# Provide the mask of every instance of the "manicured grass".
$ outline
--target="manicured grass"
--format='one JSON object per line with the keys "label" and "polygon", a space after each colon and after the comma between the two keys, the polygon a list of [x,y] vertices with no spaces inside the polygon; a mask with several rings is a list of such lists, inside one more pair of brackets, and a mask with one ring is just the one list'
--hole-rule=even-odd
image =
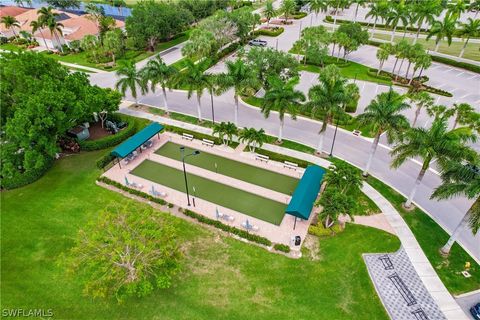
{"label": "manicured grass", "polygon": [[[232,160],[216,155],[202,151],[198,156],[188,158],[188,163],[192,165],[206,169],[224,175],[273,190],[286,194],[291,195],[295,189],[298,183],[298,179],[271,171],[267,170],[240,162]],[[180,145],[168,141],[167,143],[154,153],[180,161]],[[185,154],[191,154],[194,150],[185,146]]]}
{"label": "manicured grass", "polygon": [[[464,44],[463,42],[452,42],[449,47],[447,41],[441,41],[438,52],[454,56],[455,58],[459,55],[462,48]],[[469,42],[466,48],[464,53],[463,58],[478,61],[480,61],[480,57],[479,44],[475,43]],[[435,48],[435,38],[431,38],[430,40],[422,39],[418,39],[417,42],[421,44],[432,52]],[[376,34],[375,39],[390,40],[391,36],[382,34]],[[398,42],[404,38],[402,36],[395,36],[393,41]],[[405,39],[411,43],[413,42],[413,38],[406,38]]]}
{"label": "manicured grass", "polygon": [[[55,319],[209,319],[222,318],[236,320],[250,319],[254,313],[256,319],[385,319],[389,319],[369,279],[361,254],[368,252],[392,252],[399,248],[398,239],[382,231],[355,225],[348,225],[346,231],[334,237],[322,239],[320,243],[319,260],[313,261],[306,250],[304,257],[297,260],[270,253],[262,249],[207,230],[203,227],[175,218],[171,219],[179,231],[179,241],[185,254],[180,275],[169,290],[157,291],[143,299],[130,299],[119,305],[114,300],[98,301],[83,296],[81,285],[76,277],[69,277],[58,263],[59,257],[73,246],[73,239],[81,227],[107,205],[114,203],[123,204],[134,201],[97,186],[94,182],[100,171],[96,170],[94,163],[105,151],[73,155],[61,160],[39,181],[23,188],[1,193],[2,203],[1,228],[2,237],[1,248],[1,308],[53,309]],[[134,202],[141,208],[143,203]]]}
{"label": "manicured grass", "polygon": [[21,50],[22,49],[18,46],[14,44],[10,43],[7,43],[0,45],[0,49],[3,50],[17,52]]}
{"label": "manicured grass", "polygon": [[[286,204],[277,202],[245,191],[191,174],[187,174],[188,178],[190,195],[194,195],[199,198],[206,200],[219,205],[277,225],[280,224],[285,214]],[[146,160],[130,172],[132,174],[157,183],[185,193],[185,183],[182,171],[172,168],[150,160]],[[192,189],[195,188],[195,193]]]}

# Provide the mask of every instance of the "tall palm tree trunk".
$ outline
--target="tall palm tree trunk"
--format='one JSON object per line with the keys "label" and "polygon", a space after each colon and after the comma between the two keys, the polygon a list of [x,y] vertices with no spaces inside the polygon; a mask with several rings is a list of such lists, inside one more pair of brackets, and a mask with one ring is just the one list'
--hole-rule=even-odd
{"label": "tall palm tree trunk", "polygon": [[428,169],[428,165],[426,165],[426,162],[425,162],[418,176],[407,200],[404,205],[406,208],[410,208],[412,204],[414,196],[415,196],[418,186],[420,185],[423,178],[425,174],[427,169]]}
{"label": "tall palm tree trunk", "polygon": [[394,76],[395,73],[395,71],[399,58],[400,57],[396,57],[396,58],[393,69],[392,68],[392,73]]}
{"label": "tall palm tree trunk", "polygon": [[382,60],[380,63],[379,70],[377,72],[377,77],[379,75],[383,68],[383,67],[385,60]]}
{"label": "tall palm tree trunk", "polygon": [[200,122],[204,120],[202,118],[201,105],[201,97],[197,91],[197,113],[198,119]]}
{"label": "tall palm tree trunk", "polygon": [[393,43],[396,30],[397,26],[396,24],[394,28],[392,31],[390,42]]}
{"label": "tall palm tree trunk", "polygon": [[328,123],[328,119],[329,118],[325,117],[322,122],[322,126],[319,132],[319,137],[317,147],[317,153],[321,153],[323,148],[325,134],[327,127]]}
{"label": "tall palm tree trunk", "polygon": [[44,42],[45,46],[47,49],[48,51],[49,49],[49,48],[46,42],[46,40],[42,31],[41,28],[39,30],[42,38]]}
{"label": "tall palm tree trunk", "polygon": [[280,124],[278,138],[278,142],[282,142],[283,136],[284,119],[282,119],[284,118],[280,119]]}
{"label": "tall palm tree trunk", "polygon": [[[339,3],[337,3],[337,7],[335,9],[334,14],[335,12],[334,19],[334,28],[336,25],[337,16],[339,5]],[[335,28],[334,29],[335,31]]]}
{"label": "tall palm tree trunk", "polygon": [[439,47],[440,43],[440,41],[439,39],[436,43],[435,49],[434,52],[438,52]]}
{"label": "tall palm tree trunk", "polygon": [[355,23],[357,19],[357,16],[359,7],[359,3],[358,2],[356,8],[353,22]]}
{"label": "tall palm tree trunk", "polygon": [[420,115],[421,107],[422,106],[417,106],[417,108],[415,112],[414,121],[413,119],[412,127],[414,127],[418,119],[419,113]]}
{"label": "tall palm tree trunk", "polygon": [[381,132],[379,132],[375,137],[373,142],[371,148],[368,160],[365,168],[362,174],[365,178],[366,177],[369,175],[369,171],[372,163],[373,161],[374,156],[376,152],[381,134]]}
{"label": "tall palm tree trunk", "polygon": [[474,210],[480,206],[480,198],[477,198],[460,222],[457,226],[447,242],[440,250],[442,254],[447,255],[450,253],[451,248],[455,242],[456,242],[458,237],[464,230],[468,224],[471,214]]}
{"label": "tall palm tree trunk", "polygon": [[413,80],[415,77],[416,70],[414,67],[413,72],[413,73],[410,79],[408,84],[410,85],[413,81]]}
{"label": "tall palm tree trunk", "polygon": [[374,23],[371,36],[373,37],[375,33],[376,29],[376,26],[378,18],[376,18],[374,22]]}
{"label": "tall palm tree trunk", "polygon": [[408,79],[408,75],[411,65],[412,61],[410,59],[407,67],[407,70],[405,75],[405,79]]}
{"label": "tall palm tree trunk", "polygon": [[416,33],[416,37],[414,39],[413,44],[416,44],[417,40],[418,40],[422,24],[420,23]]}
{"label": "tall palm tree trunk", "polygon": [[166,88],[164,87],[162,87],[163,94],[163,98],[165,110],[166,113],[169,114],[169,111],[167,97]]}
{"label": "tall palm tree trunk", "polygon": [[468,37],[465,42],[463,47],[462,48],[462,49],[459,55],[460,58],[464,56],[463,55],[467,45],[470,38],[471,37]]}
{"label": "tall palm tree trunk", "polygon": [[234,109],[234,122],[235,126],[238,126],[238,116],[239,104],[239,100],[238,95],[235,94],[234,97],[235,104]]}

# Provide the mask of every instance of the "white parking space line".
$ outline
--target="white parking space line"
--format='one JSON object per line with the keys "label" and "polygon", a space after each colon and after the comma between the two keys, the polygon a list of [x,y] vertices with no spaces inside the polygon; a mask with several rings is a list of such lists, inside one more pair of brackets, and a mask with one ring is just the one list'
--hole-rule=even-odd
{"label": "white parking space line", "polygon": [[457,75],[455,76],[457,77],[461,76],[466,72],[462,72]]}
{"label": "white parking space line", "polygon": [[461,99],[462,99],[470,95],[471,94],[467,94],[461,97],[458,98]]}

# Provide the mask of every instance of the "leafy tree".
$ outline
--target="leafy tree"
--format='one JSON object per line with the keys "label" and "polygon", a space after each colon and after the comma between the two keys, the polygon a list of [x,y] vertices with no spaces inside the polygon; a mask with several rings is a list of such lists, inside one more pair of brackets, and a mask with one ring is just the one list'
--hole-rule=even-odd
{"label": "leafy tree", "polygon": [[441,252],[447,256],[450,252],[451,248],[456,241],[458,237],[465,229],[467,223],[473,234],[476,235],[480,227],[480,164],[477,159],[474,161],[465,163],[454,161],[449,161],[441,166],[441,172],[442,184],[436,188],[431,197],[433,199],[449,199],[456,196],[462,195],[470,199],[474,199],[474,202],[468,210],[465,215],[457,226],[447,242],[441,249]]}
{"label": "leafy tree", "polygon": [[124,48],[123,37],[123,33],[120,29],[116,29],[111,31],[106,32],[104,36],[103,43],[104,48],[108,54],[112,57],[112,61],[115,66],[116,63],[116,58],[115,60],[116,55],[122,52]]}
{"label": "leafy tree", "polygon": [[392,45],[388,43],[382,43],[376,53],[376,56],[380,63],[379,68],[377,72],[377,75],[379,75],[383,68],[383,66],[386,60],[390,57],[392,50]]}
{"label": "leafy tree", "polygon": [[279,9],[282,14],[283,14],[285,23],[286,23],[291,16],[295,13],[296,9],[296,5],[294,0],[282,0],[282,1],[281,5]]}
{"label": "leafy tree", "polygon": [[133,39],[137,47],[147,47],[150,51],[154,51],[157,44],[163,40],[168,39],[184,30],[193,20],[192,14],[181,6],[174,3],[156,2],[151,0],[147,1],[143,1],[134,6],[132,10],[131,15],[127,17],[125,26],[128,36]]}
{"label": "leafy tree", "polygon": [[480,36],[480,20],[473,20],[472,18],[468,18],[467,22],[465,23],[460,23],[460,27],[461,27],[458,33],[457,34],[463,38],[465,39],[464,44],[461,51],[458,57],[462,57],[464,53],[466,47],[471,37],[476,37]]}
{"label": "leafy tree", "polygon": [[476,141],[476,137],[470,128],[464,127],[451,130],[448,130],[447,117],[436,117],[430,128],[411,128],[404,133],[401,141],[391,152],[393,159],[391,166],[396,169],[403,164],[408,158],[419,158],[423,161],[422,166],[414,185],[408,198],[404,205],[408,209],[411,205],[417,189],[421,182],[433,159],[436,159],[438,164],[441,166],[450,161],[455,161],[460,162],[464,160],[472,160],[477,156],[475,151],[468,146],[467,143]]}
{"label": "leafy tree", "polygon": [[339,38],[339,42],[341,46],[344,50],[344,57],[350,53],[356,50],[361,46],[367,43],[369,37],[367,31],[362,29],[361,25],[357,23],[349,23],[340,25],[336,32]]}
{"label": "leafy tree", "polygon": [[294,57],[290,54],[285,52],[275,50],[271,48],[251,48],[246,55],[247,64],[254,70],[265,89],[269,89],[269,84],[268,79],[273,76],[279,76],[284,82],[291,78],[298,76],[298,68],[297,70],[298,63]]}
{"label": "leafy tree", "polygon": [[267,20],[267,26],[269,26],[270,20],[277,15],[277,13],[275,9],[273,3],[275,2],[272,0],[267,0],[264,7],[263,12],[264,15]]}
{"label": "leafy tree", "polygon": [[261,110],[265,117],[268,118],[272,110],[277,111],[280,119],[280,124],[278,138],[278,142],[282,143],[285,112],[289,113],[292,119],[296,119],[296,116],[299,103],[305,100],[304,94],[300,91],[295,89],[295,86],[299,83],[299,78],[293,78],[285,82],[278,77],[274,76],[269,79],[269,88],[265,94]]}
{"label": "leafy tree", "polygon": [[177,239],[177,231],[169,217],[161,215],[158,211],[151,209],[139,209],[138,206],[128,205],[122,208],[118,207],[111,207],[106,209],[93,221],[89,222],[85,228],[80,230],[75,241],[75,245],[64,259],[67,269],[71,274],[80,276],[84,286],[84,292],[96,298],[108,298],[115,297],[118,301],[122,301],[129,297],[143,297],[152,293],[155,288],[163,289],[171,287],[173,278],[180,271],[180,261],[182,256]]}
{"label": "leafy tree", "polygon": [[209,82],[210,75],[204,73],[209,65],[209,60],[203,60],[198,63],[196,63],[188,58],[185,62],[185,67],[183,71],[178,74],[176,81],[180,86],[186,88],[188,95],[189,100],[194,92],[195,92],[197,99],[197,113],[199,121],[202,121],[201,102],[201,97],[203,94],[204,89],[210,87],[210,80]]}
{"label": "leafy tree", "polygon": [[117,81],[115,85],[116,89],[122,93],[124,98],[128,89],[131,93],[135,100],[135,105],[138,105],[138,99],[137,88],[141,89],[141,94],[145,94],[147,89],[147,85],[145,79],[137,68],[134,62],[129,60],[121,68],[116,71],[116,75],[119,79]]}
{"label": "leafy tree", "polygon": [[18,21],[15,17],[6,15],[8,16],[5,16],[1,17],[1,23],[4,24],[5,28],[10,29],[13,33],[16,38],[18,37],[17,32],[16,34],[15,28],[20,28],[20,25]]}
{"label": "leafy tree", "polygon": [[110,112],[117,110],[121,95],[108,89],[103,89],[90,85],[87,74],[77,72],[71,73],[64,67],[54,60],[44,55],[32,52],[21,52],[19,53],[3,53],[0,65],[0,75],[2,82],[0,93],[0,101],[2,141],[1,168],[2,184],[16,181],[41,170],[51,161],[59,151],[58,142],[66,133],[69,129],[77,124],[91,120],[93,113]]}
{"label": "leafy tree", "polygon": [[239,140],[244,143],[248,143],[247,144],[248,147],[251,152],[255,152],[256,147],[260,148],[267,141],[267,137],[265,133],[264,129],[257,130],[254,128],[243,128],[239,133]]}
{"label": "leafy tree", "polygon": [[435,41],[436,45],[434,51],[437,52],[440,44],[440,41],[446,38],[448,45],[451,46],[452,38],[456,30],[456,19],[452,17],[447,15],[443,21],[435,21],[430,29],[429,33],[426,38],[427,42],[431,37],[435,36]]}
{"label": "leafy tree", "polygon": [[80,46],[87,54],[87,56],[89,56],[93,57],[93,59],[97,64],[99,61],[99,54],[100,44],[99,40],[96,36],[92,35],[86,35],[80,42]]}
{"label": "leafy tree", "polygon": [[387,134],[388,143],[392,143],[399,136],[402,131],[409,127],[407,118],[400,113],[411,106],[405,102],[406,95],[401,95],[391,88],[388,92],[379,94],[376,99],[371,101],[369,105],[365,109],[364,113],[358,116],[357,119],[362,125],[371,125],[375,135],[374,139],[366,166],[363,172],[363,176],[368,176],[369,172],[381,135],[385,133]]}
{"label": "leafy tree", "polygon": [[193,60],[196,57],[205,58],[209,57],[215,53],[218,48],[218,45],[213,33],[201,28],[197,28],[192,31],[190,37],[189,41],[183,46],[181,54]]}
{"label": "leafy tree", "polygon": [[471,123],[471,117],[474,112],[475,114],[475,109],[470,105],[466,103],[454,103],[452,109],[454,113],[453,113],[455,117],[453,127],[454,130],[456,128],[458,124],[462,125],[469,124],[470,121]]}
{"label": "leafy tree", "polygon": [[157,85],[161,86],[163,94],[163,99],[165,110],[167,114],[169,113],[166,89],[172,86],[174,79],[178,76],[178,72],[176,68],[172,66],[167,65],[163,60],[159,54],[153,59],[149,60],[145,67],[140,71],[144,78],[146,82],[150,81],[151,89],[154,93]]}
{"label": "leafy tree", "polygon": [[180,8],[188,10],[193,16],[195,22],[196,22],[213,14],[217,10],[226,8],[228,2],[219,0],[205,0],[201,1],[195,0],[178,0],[178,4]]}
{"label": "leafy tree", "polygon": [[226,72],[218,75],[217,80],[219,91],[224,92],[232,88],[234,89],[234,100],[235,104],[234,115],[234,124],[238,125],[239,96],[253,93],[257,90],[260,84],[252,69],[247,66],[239,57],[234,61],[228,61],[225,63],[226,67]]}
{"label": "leafy tree", "polygon": [[330,167],[325,174],[324,179],[326,185],[325,189],[336,189],[343,194],[347,193],[353,189],[359,189],[362,185],[362,180],[361,175],[356,168],[344,162],[336,162],[334,166]]}
{"label": "leafy tree", "polygon": [[355,207],[355,203],[353,198],[345,193],[340,192],[337,188],[330,188],[324,191],[320,199],[318,200],[317,205],[322,206],[322,211],[318,214],[322,221],[331,221],[329,220],[337,221],[340,214],[346,214],[353,219],[352,212],[353,208]]}
{"label": "leafy tree", "polygon": [[421,92],[414,92],[409,95],[410,100],[416,105],[415,116],[411,126],[415,127],[418,117],[420,113],[423,108],[428,108],[432,106],[434,102],[433,98],[428,92],[424,91],[419,91]]}
{"label": "leafy tree", "polygon": [[91,3],[87,3],[85,7],[85,12],[86,10],[87,14],[86,18],[91,20],[92,21],[98,26],[99,26],[99,20],[106,15],[103,7],[102,6],[98,6],[94,3],[90,2]]}
{"label": "leafy tree", "polygon": [[73,8],[80,8],[81,1],[79,0],[46,0],[46,2],[48,5],[62,9]]}
{"label": "leafy tree", "polygon": [[326,58],[328,52],[327,46],[330,41],[330,36],[328,32],[325,27],[321,26],[317,26],[313,27],[309,27],[302,30],[301,38],[295,42],[293,48],[297,50],[300,53],[304,55],[304,62],[306,65],[307,61],[314,64],[323,64]]}
{"label": "leafy tree", "polygon": [[342,106],[346,103],[347,99],[346,88],[347,84],[347,80],[341,76],[338,67],[332,64],[324,68],[318,76],[319,84],[312,86],[309,90],[308,96],[309,100],[303,107],[311,116],[317,118],[322,117],[322,125],[319,134],[317,149],[318,154],[322,152],[325,134],[328,124],[335,115],[339,116],[344,113]]}

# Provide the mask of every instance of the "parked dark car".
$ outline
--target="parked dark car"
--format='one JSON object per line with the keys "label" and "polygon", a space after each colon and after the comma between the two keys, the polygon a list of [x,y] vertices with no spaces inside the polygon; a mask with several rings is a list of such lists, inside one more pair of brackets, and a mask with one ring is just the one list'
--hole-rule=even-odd
{"label": "parked dark car", "polygon": [[247,43],[251,46],[259,46],[263,47],[267,46],[267,41],[258,39],[254,39],[252,40],[251,40]]}
{"label": "parked dark car", "polygon": [[480,303],[477,303],[477,304],[470,308],[470,312],[472,315],[474,319],[479,320],[480,320]]}

